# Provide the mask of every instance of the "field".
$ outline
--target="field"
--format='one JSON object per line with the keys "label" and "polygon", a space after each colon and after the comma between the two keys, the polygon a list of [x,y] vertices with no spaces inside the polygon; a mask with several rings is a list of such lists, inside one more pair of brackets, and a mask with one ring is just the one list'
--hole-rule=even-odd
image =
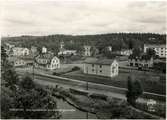
{"label": "field", "polygon": [[79,71],[70,72],[65,74],[61,75],[63,77],[72,78],[80,80],[89,82],[93,82],[107,85],[111,85],[113,86],[126,88],[127,86],[127,81],[129,74],[135,80],[140,80],[143,87],[144,91],[149,92],[151,92],[161,94],[165,94],[166,90],[165,80],[162,79],[165,79],[164,75],[157,74],[149,72],[146,72],[134,70],[131,71],[123,69],[120,69],[119,71],[119,75],[115,77],[112,78],[106,77],[101,76],[93,75],[84,74],[81,70]]}

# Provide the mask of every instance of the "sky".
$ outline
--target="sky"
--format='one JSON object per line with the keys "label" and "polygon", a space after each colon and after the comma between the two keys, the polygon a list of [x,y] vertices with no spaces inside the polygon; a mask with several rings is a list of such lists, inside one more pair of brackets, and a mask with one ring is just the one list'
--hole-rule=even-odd
{"label": "sky", "polygon": [[162,33],[166,33],[166,14],[167,2],[163,1],[137,0],[138,1],[126,0],[27,0],[4,0],[0,2],[1,12],[1,17],[0,24],[1,28],[0,28],[2,36],[9,36],[32,35],[39,35],[62,34],[74,35],[97,34],[109,33],[124,32],[141,32]]}

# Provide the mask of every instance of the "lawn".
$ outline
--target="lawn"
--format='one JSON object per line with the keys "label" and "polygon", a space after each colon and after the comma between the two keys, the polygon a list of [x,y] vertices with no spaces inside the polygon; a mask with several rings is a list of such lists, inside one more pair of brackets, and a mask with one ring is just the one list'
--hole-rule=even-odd
{"label": "lawn", "polygon": [[[71,72],[61,75],[63,77],[72,78],[84,81],[92,82],[97,83],[119,87],[127,88],[127,80],[129,75],[131,75],[134,80],[138,80],[142,82],[141,83],[143,87],[144,91],[156,93],[161,94],[165,94],[166,90],[166,84],[160,80],[160,76],[161,77],[165,75],[161,75],[155,74],[151,72],[143,72],[135,70],[134,70],[130,72],[129,70],[127,71],[123,70],[119,70],[119,75],[115,77],[112,78],[100,76],[95,75],[91,75],[85,74],[80,70],[81,71],[77,71]],[[163,78],[165,78],[164,76]]]}

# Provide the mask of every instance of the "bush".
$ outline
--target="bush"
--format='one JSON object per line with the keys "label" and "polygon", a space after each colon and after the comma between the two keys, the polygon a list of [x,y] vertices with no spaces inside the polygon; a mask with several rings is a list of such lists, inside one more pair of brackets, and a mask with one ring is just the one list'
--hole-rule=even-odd
{"label": "bush", "polygon": [[62,74],[60,73],[53,72],[53,75],[60,76]]}
{"label": "bush", "polygon": [[81,91],[74,89],[70,88],[70,92],[74,94],[83,95],[87,96],[89,94],[87,92]]}
{"label": "bush", "polygon": [[102,94],[100,94],[94,93],[89,96],[92,98],[105,100],[106,101],[107,100],[107,96]]}
{"label": "bush", "polygon": [[72,68],[72,71],[76,71],[81,69],[80,68],[76,66]]}

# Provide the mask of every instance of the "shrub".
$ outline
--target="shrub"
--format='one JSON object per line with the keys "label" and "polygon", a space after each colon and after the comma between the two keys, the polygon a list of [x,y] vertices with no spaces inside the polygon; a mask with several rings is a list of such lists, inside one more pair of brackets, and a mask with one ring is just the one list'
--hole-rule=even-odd
{"label": "shrub", "polygon": [[94,93],[89,96],[92,98],[105,100],[106,101],[107,100],[107,96],[102,94],[100,94]]}
{"label": "shrub", "polygon": [[62,74],[60,73],[53,72],[53,75],[60,76]]}
{"label": "shrub", "polygon": [[80,68],[76,66],[72,68],[72,71],[76,71],[81,69]]}

